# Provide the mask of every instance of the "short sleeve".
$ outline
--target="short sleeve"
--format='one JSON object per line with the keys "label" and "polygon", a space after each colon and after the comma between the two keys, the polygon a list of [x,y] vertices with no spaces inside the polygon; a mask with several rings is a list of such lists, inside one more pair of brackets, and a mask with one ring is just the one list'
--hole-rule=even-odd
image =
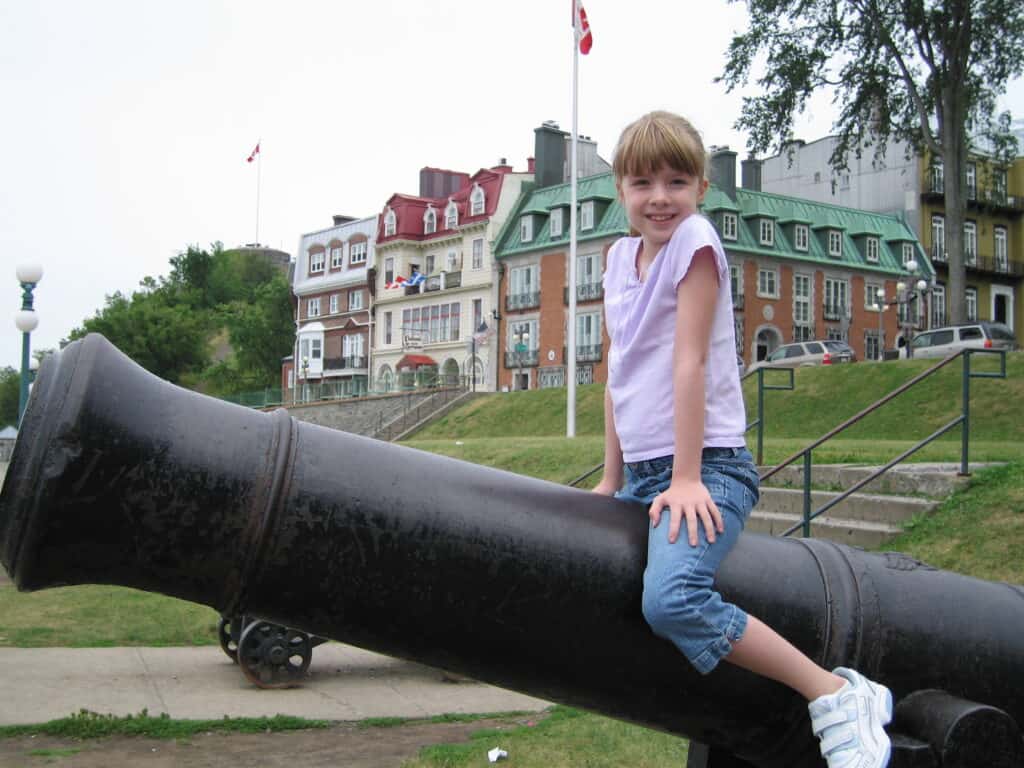
{"label": "short sleeve", "polygon": [[690,267],[694,254],[705,247],[711,247],[715,257],[716,266],[720,281],[725,280],[729,273],[728,264],[717,233],[710,221],[703,216],[695,214],[690,216],[678,226],[666,247],[668,259],[671,266],[672,285],[675,289],[685,277]]}

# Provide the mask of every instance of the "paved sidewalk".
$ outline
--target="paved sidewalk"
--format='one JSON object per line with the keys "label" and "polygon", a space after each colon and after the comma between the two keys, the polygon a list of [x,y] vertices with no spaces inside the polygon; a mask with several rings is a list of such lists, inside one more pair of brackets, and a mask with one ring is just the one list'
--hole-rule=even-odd
{"label": "paved sidewalk", "polygon": [[336,643],[328,643],[314,648],[308,676],[300,688],[281,690],[257,690],[218,647],[162,648],[34,649],[0,648],[3,694],[0,698],[0,725],[41,723],[83,710],[127,716],[147,709],[150,715],[165,713],[176,719],[218,719],[224,716],[253,717],[283,714],[315,719],[350,721],[374,717],[422,718],[445,713],[487,713],[505,711],[540,711],[550,703],[478,682],[452,682],[438,670]]}

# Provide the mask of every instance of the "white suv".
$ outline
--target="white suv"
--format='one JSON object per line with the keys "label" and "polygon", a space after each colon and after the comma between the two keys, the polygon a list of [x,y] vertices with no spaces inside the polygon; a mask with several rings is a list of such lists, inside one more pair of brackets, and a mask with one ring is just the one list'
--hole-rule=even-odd
{"label": "white suv", "polygon": [[[1002,349],[1008,351],[1017,349],[1017,342],[1013,333],[1005,324],[982,321],[968,324],[938,328],[917,334],[911,344],[913,358],[942,358],[964,349]],[[900,349],[900,358],[906,358],[907,352],[905,347]]]}

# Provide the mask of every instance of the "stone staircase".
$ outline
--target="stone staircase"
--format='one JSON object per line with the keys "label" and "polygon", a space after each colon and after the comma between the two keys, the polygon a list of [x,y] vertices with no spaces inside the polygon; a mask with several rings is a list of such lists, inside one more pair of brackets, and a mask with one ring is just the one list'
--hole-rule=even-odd
{"label": "stone staircase", "polygon": [[440,392],[422,401],[415,407],[403,413],[396,418],[384,425],[371,436],[379,440],[392,441],[401,440],[457,407],[482,394],[466,390],[453,392],[449,390]]}
{"label": "stone staircase", "polygon": [[[958,477],[959,464],[909,464],[896,467],[811,522],[811,535],[862,548],[878,548],[902,531],[904,524],[916,516],[928,514],[966,478]],[[761,499],[746,526],[747,531],[777,535],[803,520],[803,467],[788,467],[769,479],[761,489]],[[851,465],[820,465],[812,471],[812,512],[873,472],[877,468]],[[800,536],[799,530],[790,535]]]}

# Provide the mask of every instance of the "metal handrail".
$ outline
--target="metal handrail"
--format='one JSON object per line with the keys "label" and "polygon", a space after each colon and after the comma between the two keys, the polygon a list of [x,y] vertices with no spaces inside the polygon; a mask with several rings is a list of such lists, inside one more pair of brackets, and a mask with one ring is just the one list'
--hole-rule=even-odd
{"label": "metal handrail", "polygon": [[[970,378],[1006,378],[1006,359],[1005,350],[965,349],[948,356],[927,370],[915,376],[879,400],[863,409],[801,450],[795,453],[759,477],[763,482],[798,459],[803,458],[803,520],[784,531],[780,536],[787,536],[801,528],[803,537],[810,537],[810,523],[815,519],[923,447],[958,425],[962,427],[960,475],[968,475]],[[962,409],[960,415],[922,440],[870,475],[855,484],[811,513],[812,452],[819,446],[952,362],[959,357],[963,358],[962,379]],[[979,354],[999,354],[1001,362],[999,373],[989,372],[971,373],[970,355]]]}

